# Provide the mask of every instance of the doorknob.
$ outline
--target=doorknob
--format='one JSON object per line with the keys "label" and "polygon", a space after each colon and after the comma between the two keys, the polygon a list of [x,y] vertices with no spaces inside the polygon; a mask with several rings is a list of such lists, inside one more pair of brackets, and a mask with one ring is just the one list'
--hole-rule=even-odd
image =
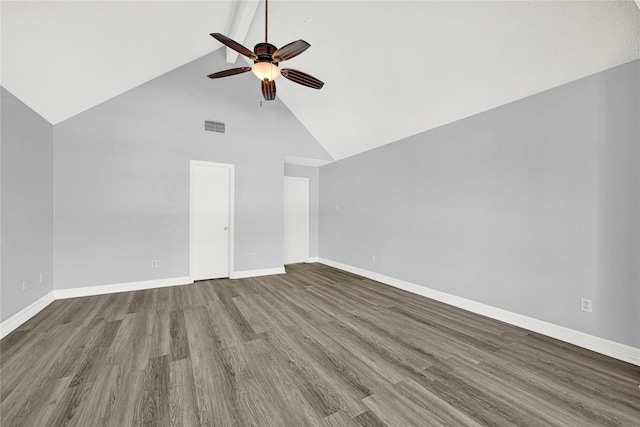
{"label": "doorknob", "polygon": [[230,227],[226,226],[225,225],[224,230],[229,230],[229,228]]}

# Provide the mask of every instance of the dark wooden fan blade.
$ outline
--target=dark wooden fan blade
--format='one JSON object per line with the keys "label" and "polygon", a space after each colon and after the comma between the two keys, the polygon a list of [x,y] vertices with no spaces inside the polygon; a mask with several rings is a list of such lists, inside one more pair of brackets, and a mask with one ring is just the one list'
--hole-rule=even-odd
{"label": "dark wooden fan blade", "polygon": [[323,87],[324,83],[318,79],[310,75],[300,71],[292,69],[285,69],[287,68],[281,70],[281,75],[289,80],[302,85],[316,89],[320,89]]}
{"label": "dark wooden fan blade", "polygon": [[275,81],[271,80],[272,81],[262,81],[262,92],[265,100],[270,101],[270,100],[274,100],[276,97],[276,88]]}
{"label": "dark wooden fan blade", "polygon": [[212,79],[230,76],[239,74],[251,71],[252,67],[238,67],[240,68],[235,68],[222,71],[211,74],[206,77],[208,77]]}
{"label": "dark wooden fan blade", "polygon": [[257,59],[257,55],[253,52],[247,48],[233,40],[219,33],[211,33],[210,35],[225,45],[239,53],[248,57],[252,59]]}
{"label": "dark wooden fan blade", "polygon": [[310,47],[310,44],[309,44],[303,40],[298,40],[284,46],[277,50],[272,54],[272,58],[277,62],[285,61],[294,57],[300,54]]}

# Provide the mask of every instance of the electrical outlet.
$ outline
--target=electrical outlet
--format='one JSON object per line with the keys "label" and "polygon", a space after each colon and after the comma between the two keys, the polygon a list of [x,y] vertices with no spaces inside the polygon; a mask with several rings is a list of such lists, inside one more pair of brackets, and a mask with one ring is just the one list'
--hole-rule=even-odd
{"label": "electrical outlet", "polygon": [[44,282],[44,275],[45,274],[41,273],[39,275],[39,282],[42,283]]}
{"label": "electrical outlet", "polygon": [[158,266],[158,261],[156,260],[152,260],[151,263],[151,267],[153,268],[157,268]]}
{"label": "electrical outlet", "polygon": [[256,260],[257,258],[257,254],[255,253],[251,253],[251,258],[252,260]]}
{"label": "electrical outlet", "polygon": [[581,300],[581,310],[587,312],[592,312],[592,300],[587,298],[582,297]]}
{"label": "electrical outlet", "polygon": [[27,290],[27,282],[28,281],[24,280],[22,282],[22,290],[25,291]]}
{"label": "electrical outlet", "polygon": [[376,261],[376,257],[373,253],[371,256],[371,262],[375,263]]}

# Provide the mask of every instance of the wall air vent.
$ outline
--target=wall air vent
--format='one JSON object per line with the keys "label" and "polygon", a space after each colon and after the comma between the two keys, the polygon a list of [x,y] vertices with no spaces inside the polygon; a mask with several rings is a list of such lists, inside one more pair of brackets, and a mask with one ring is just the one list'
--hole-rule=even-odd
{"label": "wall air vent", "polygon": [[204,123],[204,131],[221,133],[225,133],[225,124],[220,122],[205,120]]}

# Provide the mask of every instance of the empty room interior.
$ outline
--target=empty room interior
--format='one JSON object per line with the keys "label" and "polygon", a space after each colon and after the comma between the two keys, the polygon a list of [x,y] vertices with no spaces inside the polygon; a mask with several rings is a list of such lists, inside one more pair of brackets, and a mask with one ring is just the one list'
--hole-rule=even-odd
{"label": "empty room interior", "polygon": [[288,1],[284,0],[174,1],[4,1],[0,2],[1,189],[0,230],[0,426],[277,426],[640,426],[640,1]]}

